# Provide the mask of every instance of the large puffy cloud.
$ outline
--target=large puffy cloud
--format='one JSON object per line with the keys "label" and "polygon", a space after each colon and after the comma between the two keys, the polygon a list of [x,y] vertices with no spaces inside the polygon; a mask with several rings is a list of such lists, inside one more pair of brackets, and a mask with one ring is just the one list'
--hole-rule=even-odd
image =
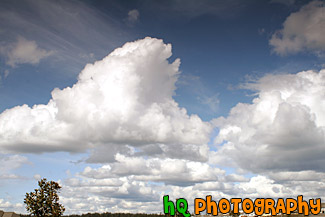
{"label": "large puffy cloud", "polygon": [[207,155],[207,144],[211,128],[209,124],[204,122],[196,115],[188,115],[185,109],[180,107],[172,98],[175,90],[175,84],[179,73],[178,69],[180,62],[177,58],[173,63],[169,63],[168,59],[171,55],[171,44],[164,44],[162,40],[150,38],[145,39],[125,44],[122,48],[118,48],[102,60],[86,66],[79,75],[77,84],[62,90],[56,89],[52,91],[52,98],[47,105],[34,105],[31,109],[28,105],[18,106],[7,110],[0,114],[0,146],[3,151],[24,152],[67,151],[74,152],[83,151],[89,148],[100,147],[107,152],[114,151],[118,152],[120,148],[130,150],[129,146],[137,146],[140,151],[143,145],[160,145],[158,149],[163,153],[171,152],[169,144],[175,154],[175,149],[189,151],[188,155],[184,154],[183,157],[195,157],[200,160],[204,160]]}
{"label": "large puffy cloud", "polygon": [[280,30],[273,34],[270,40],[270,45],[272,45],[275,52],[280,55],[285,55],[291,53],[297,53],[303,51],[310,51],[318,53],[324,51],[325,47],[325,26],[324,5],[324,1],[313,1],[308,4],[304,6],[297,12],[291,14],[286,20],[283,25],[283,29]]}
{"label": "large puffy cloud", "polygon": [[300,171],[304,170],[325,171],[322,166],[325,162],[325,116],[324,112],[325,108],[325,69],[318,72],[312,71],[304,71],[296,74],[268,75],[262,78],[255,83],[248,84],[247,87],[257,91],[257,97],[253,100],[252,104],[247,104],[239,103],[233,108],[227,118],[222,117],[214,120],[220,131],[215,141],[220,144],[218,152],[211,153],[211,161],[215,163],[229,163],[237,167],[258,173],[269,171]]}

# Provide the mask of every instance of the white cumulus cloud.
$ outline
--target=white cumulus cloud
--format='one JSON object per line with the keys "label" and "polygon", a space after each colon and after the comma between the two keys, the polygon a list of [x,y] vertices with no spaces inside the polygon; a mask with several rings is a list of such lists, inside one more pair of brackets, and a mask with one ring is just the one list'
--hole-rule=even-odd
{"label": "white cumulus cloud", "polygon": [[229,116],[225,118],[221,117],[213,121],[219,128],[219,134],[216,138],[215,143],[220,145],[217,153],[212,154],[214,163],[224,163],[228,160],[234,166],[255,172],[278,171],[294,171],[311,170],[325,172],[322,166],[325,162],[325,112],[325,69],[318,72],[312,71],[305,71],[294,74],[270,75],[265,76],[255,83],[248,84],[247,87],[257,91],[257,95],[251,104],[240,103],[231,109]]}
{"label": "white cumulus cloud", "polygon": [[[141,152],[148,146],[157,147],[161,153],[174,153],[175,157],[205,159],[207,155],[207,144],[211,128],[210,124],[202,121],[197,115],[188,115],[184,108],[180,108],[173,98],[175,86],[179,73],[178,68],[181,60],[177,59],[172,63],[168,63],[168,59],[172,54],[170,44],[164,44],[162,40],[150,38],[145,39],[125,44],[122,48],[118,48],[102,60],[86,66],[79,75],[77,83],[62,90],[56,89],[52,91],[52,98],[47,105],[19,106],[7,110],[0,114],[0,146],[3,151],[18,152],[29,152],[64,151],[75,152],[84,151],[90,148],[98,147],[108,153],[105,160],[112,160],[114,153],[122,150],[131,152],[130,146],[136,147]],[[174,150],[184,150],[186,154],[182,154]]]}

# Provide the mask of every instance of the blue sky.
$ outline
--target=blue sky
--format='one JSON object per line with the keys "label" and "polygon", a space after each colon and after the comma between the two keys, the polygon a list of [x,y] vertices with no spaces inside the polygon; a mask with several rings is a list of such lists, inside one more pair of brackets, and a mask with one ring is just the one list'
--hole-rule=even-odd
{"label": "blue sky", "polygon": [[220,197],[293,197],[302,193],[308,197],[322,197],[325,174],[323,168],[325,149],[325,102],[324,40],[325,18],[323,1],[274,0],[268,1],[191,1],[180,0],[170,1],[4,1],[0,3],[0,159],[3,168],[0,174],[0,209],[25,212],[22,202],[25,193],[33,190],[41,177],[59,181],[63,187],[61,198],[68,213],[99,212],[162,212],[162,195],[168,191],[173,199],[181,196],[189,199],[210,194]]}

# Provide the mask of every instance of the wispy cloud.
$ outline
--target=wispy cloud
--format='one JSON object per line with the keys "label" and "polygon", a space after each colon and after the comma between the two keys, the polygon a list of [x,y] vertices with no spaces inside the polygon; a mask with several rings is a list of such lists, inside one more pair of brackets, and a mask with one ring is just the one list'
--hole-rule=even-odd
{"label": "wispy cloud", "polygon": [[[186,93],[190,93],[198,104],[194,105],[192,109],[195,111],[204,111],[204,113],[209,114],[215,115],[219,110],[220,99],[219,98],[219,94],[212,91],[204,84],[199,76],[189,75],[182,75],[178,81],[177,84],[181,87],[187,90]],[[188,105],[189,108],[192,105]]]}
{"label": "wispy cloud", "polygon": [[[190,18],[196,17],[207,14],[217,16],[223,18],[232,18],[237,16],[238,14],[245,6],[242,1],[234,0],[230,0],[225,2],[217,0],[218,1],[208,0],[204,1],[186,0],[178,0],[174,1],[165,1],[162,3],[148,4],[156,9],[161,10],[167,10],[175,12],[178,16],[182,16]],[[166,15],[170,16],[168,12]]]}
{"label": "wispy cloud", "polygon": [[291,6],[295,4],[296,0],[271,0],[270,3],[275,3],[282,4],[287,6]]}
{"label": "wispy cloud", "polygon": [[23,179],[24,177],[15,173],[15,170],[27,164],[31,164],[31,162],[26,157],[19,155],[8,155],[0,154],[0,160],[1,168],[0,175],[0,179],[3,183],[6,180],[19,179]]}
{"label": "wispy cloud", "polygon": [[[94,53],[97,58],[106,55],[106,53],[121,44],[121,41],[128,40],[128,35],[123,29],[124,23],[80,1],[59,2],[46,0],[40,1],[23,0],[14,4],[10,1],[2,1],[0,4],[0,24],[2,31],[0,34],[2,41],[1,46],[7,47],[14,45],[12,38],[22,37],[18,40],[17,49],[7,53],[8,59],[7,63],[13,65],[26,62],[35,64],[42,58],[52,54],[50,59],[53,65],[57,65],[58,62],[66,66],[65,69],[73,73],[77,73],[76,69],[80,70],[87,62],[94,61]],[[28,57],[25,54],[32,51],[35,54]],[[24,49],[20,46],[24,44]]]}

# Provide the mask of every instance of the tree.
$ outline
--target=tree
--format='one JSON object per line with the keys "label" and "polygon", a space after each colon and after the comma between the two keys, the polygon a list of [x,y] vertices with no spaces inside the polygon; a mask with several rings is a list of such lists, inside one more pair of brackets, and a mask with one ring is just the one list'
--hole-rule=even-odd
{"label": "tree", "polygon": [[26,193],[24,201],[25,202],[27,211],[34,216],[39,217],[58,217],[62,216],[65,210],[64,206],[59,203],[59,199],[58,192],[61,187],[58,183],[53,181],[49,181],[48,182],[46,178],[44,178],[39,181],[38,182],[39,188],[34,191],[35,192]]}
{"label": "tree", "polygon": [[230,216],[234,217],[238,217],[239,215],[239,213],[235,213],[234,210],[231,210],[229,214]]}

